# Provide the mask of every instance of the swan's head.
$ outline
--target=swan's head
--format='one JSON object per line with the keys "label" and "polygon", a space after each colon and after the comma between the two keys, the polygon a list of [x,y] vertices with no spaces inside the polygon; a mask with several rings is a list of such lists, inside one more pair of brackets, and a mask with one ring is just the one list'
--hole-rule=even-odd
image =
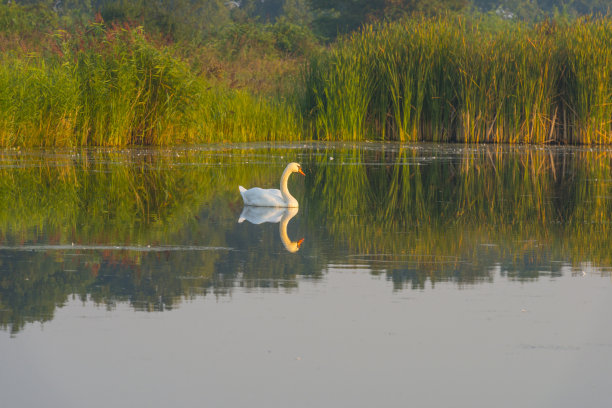
{"label": "swan's head", "polygon": [[287,169],[288,170],[292,172],[298,173],[305,176],[304,172],[303,172],[300,164],[293,162],[288,164]]}
{"label": "swan's head", "polygon": [[287,242],[283,241],[283,244],[288,252],[293,253],[299,251],[304,241],[304,238],[294,242],[293,241],[289,241]]}

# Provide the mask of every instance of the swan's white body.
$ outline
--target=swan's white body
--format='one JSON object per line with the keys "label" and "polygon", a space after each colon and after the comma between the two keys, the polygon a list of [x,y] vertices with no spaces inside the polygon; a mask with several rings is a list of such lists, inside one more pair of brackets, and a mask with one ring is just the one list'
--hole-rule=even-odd
{"label": "swan's white body", "polygon": [[287,226],[289,222],[298,212],[298,207],[282,208],[272,208],[245,206],[238,221],[240,223],[246,220],[254,224],[259,224],[268,222],[273,223],[279,223],[279,233],[281,241],[288,252],[294,253],[299,250],[305,238],[292,242],[287,233]]}
{"label": "swan's white body", "polygon": [[247,221],[256,225],[264,223],[279,223],[284,215],[288,209],[286,208],[262,207],[248,206],[244,206],[237,223],[240,223]]}
{"label": "swan's white body", "polygon": [[282,174],[280,182],[280,190],[276,189],[264,189],[257,187],[249,189],[248,190],[241,186],[239,188],[241,194],[245,205],[249,206],[266,207],[270,207],[295,208],[299,207],[298,201],[289,193],[287,183],[290,175],[295,172],[304,175],[300,165],[297,163],[289,163]]}

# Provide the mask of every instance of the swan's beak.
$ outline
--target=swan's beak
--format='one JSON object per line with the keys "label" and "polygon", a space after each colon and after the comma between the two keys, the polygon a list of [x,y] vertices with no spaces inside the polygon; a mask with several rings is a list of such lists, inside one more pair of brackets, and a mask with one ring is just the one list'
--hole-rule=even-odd
{"label": "swan's beak", "polygon": [[299,173],[304,176],[305,176],[305,174],[300,167],[299,169],[298,167],[298,173]]}
{"label": "swan's beak", "polygon": [[298,249],[299,249],[304,241],[304,238],[301,239],[297,241],[297,245]]}

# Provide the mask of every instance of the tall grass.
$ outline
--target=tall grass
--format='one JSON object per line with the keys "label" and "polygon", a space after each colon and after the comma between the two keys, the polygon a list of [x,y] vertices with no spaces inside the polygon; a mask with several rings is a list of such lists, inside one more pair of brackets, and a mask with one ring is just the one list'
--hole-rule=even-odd
{"label": "tall grass", "polygon": [[306,91],[304,108],[312,122],[318,124],[316,136],[322,139],[380,139],[410,141],[418,140],[484,142],[539,143],[549,142],[597,144],[612,143],[612,18],[583,19],[564,25],[548,22],[533,26],[521,23],[504,24],[492,29],[475,20],[467,20],[457,17],[442,17],[435,19],[412,19],[397,23],[374,25],[339,41],[329,52],[312,57],[304,76]]}
{"label": "tall grass", "polygon": [[0,146],[162,145],[188,143],[294,140],[309,137],[327,140],[344,140],[457,141],[466,142],[612,144],[612,19],[608,17],[563,23],[547,22],[536,25],[522,23],[502,24],[492,29],[489,21],[446,16],[434,19],[410,19],[400,22],[372,25],[340,41],[329,49],[313,54],[304,70],[303,83],[293,89],[283,85],[281,93],[270,92],[259,96],[241,86],[249,81],[206,79],[216,68],[206,66],[206,59],[176,57],[181,53],[152,40],[140,28],[111,26],[95,21],[79,31],[56,31],[32,48],[9,47],[0,54]]}
{"label": "tall grass", "polygon": [[587,143],[612,143],[612,19],[605,20],[585,21],[581,24],[572,25],[569,30],[560,33],[561,40],[564,46],[562,50],[566,72],[561,78],[562,95],[561,100],[562,119],[564,124],[561,128],[569,127],[568,132],[564,136],[570,141],[577,141]]}
{"label": "tall grass", "polygon": [[193,121],[197,123],[197,132],[204,137],[195,139],[199,141],[216,142],[284,141],[300,139],[302,135],[302,119],[297,110],[292,104],[282,100],[271,99],[253,95],[248,90],[235,90],[226,88],[222,86],[214,86],[205,91],[201,97],[203,108],[195,113]]}
{"label": "tall grass", "polygon": [[227,140],[233,141],[291,139],[301,135],[300,121],[291,109],[278,103],[256,97],[247,92],[228,89],[220,85],[212,86],[202,77],[197,75],[185,62],[174,57],[169,49],[154,44],[140,28],[120,27],[108,27],[101,23],[93,23],[81,33],[56,32],[52,48],[44,53],[3,53],[0,57],[0,146],[156,145]]}

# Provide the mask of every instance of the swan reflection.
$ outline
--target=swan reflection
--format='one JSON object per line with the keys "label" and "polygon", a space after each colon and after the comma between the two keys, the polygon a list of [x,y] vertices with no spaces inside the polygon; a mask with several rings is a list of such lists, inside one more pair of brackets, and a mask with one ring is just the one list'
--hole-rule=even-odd
{"label": "swan reflection", "polygon": [[288,252],[294,253],[298,251],[304,240],[304,238],[297,241],[291,241],[287,234],[287,226],[289,222],[298,212],[298,207],[288,208],[258,207],[250,206],[245,206],[239,218],[238,222],[241,223],[246,220],[253,224],[270,223],[279,223],[279,232],[282,243]]}

